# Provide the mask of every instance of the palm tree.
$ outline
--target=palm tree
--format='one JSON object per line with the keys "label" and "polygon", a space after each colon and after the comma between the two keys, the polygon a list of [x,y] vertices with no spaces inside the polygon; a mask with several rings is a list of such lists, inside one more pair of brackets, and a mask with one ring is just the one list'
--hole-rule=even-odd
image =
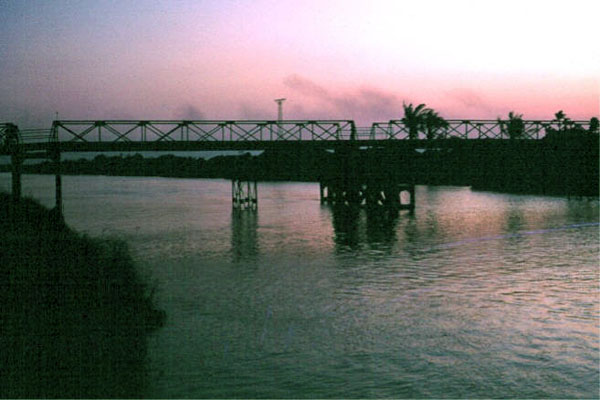
{"label": "palm tree", "polygon": [[522,114],[517,114],[511,110],[508,115],[508,120],[504,121],[498,118],[502,135],[508,135],[509,139],[517,139],[522,137],[525,131],[525,127]]}
{"label": "palm tree", "polygon": [[440,116],[432,109],[426,109],[426,112],[424,114],[424,119],[423,124],[426,132],[426,136],[428,140],[436,139],[438,135],[437,131],[442,128],[447,128],[448,124],[446,120]]}
{"label": "palm tree", "polygon": [[600,122],[598,118],[596,117],[592,117],[590,121],[589,130],[588,128],[589,133],[593,133],[598,134],[600,129]]}
{"label": "palm tree", "polygon": [[555,120],[557,121],[558,127],[558,131],[563,133],[567,131],[576,127],[576,125],[570,118],[566,117],[566,114],[561,110],[556,113],[555,114]]}
{"label": "palm tree", "polygon": [[409,131],[409,139],[418,139],[419,131],[424,128],[424,123],[426,114],[430,111],[425,104],[420,104],[413,108],[413,103],[407,104],[403,102],[404,117],[401,120],[408,129]]}
{"label": "palm tree", "polygon": [[566,114],[561,110],[559,110],[555,115],[555,121],[557,121],[558,129],[559,133],[560,132],[564,131],[569,120],[566,116]]}
{"label": "palm tree", "polygon": [[[555,118],[552,122],[557,124],[557,129],[554,129],[550,124],[546,125],[546,137],[550,139],[560,138],[563,139],[583,134],[587,131],[580,125],[576,123],[566,116],[566,114],[561,110],[555,113]],[[595,128],[593,118],[590,121],[590,128]]]}

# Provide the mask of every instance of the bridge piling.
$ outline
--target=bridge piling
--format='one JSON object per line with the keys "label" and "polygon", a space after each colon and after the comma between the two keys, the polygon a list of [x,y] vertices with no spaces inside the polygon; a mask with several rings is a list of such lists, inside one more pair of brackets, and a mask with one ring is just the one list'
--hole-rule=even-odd
{"label": "bridge piling", "polygon": [[320,204],[325,204],[327,201],[327,194],[326,196],[327,187],[322,180],[320,182],[319,180],[320,198]]}
{"label": "bridge piling", "polygon": [[60,151],[57,145],[51,150],[51,158],[54,165],[55,173],[55,209],[62,215],[63,211],[62,194],[62,186],[61,163],[61,156]]}
{"label": "bridge piling", "polygon": [[[391,167],[398,155],[392,151],[363,151],[351,146],[336,148],[335,155],[329,168],[323,172],[319,182],[321,204],[327,204],[335,206],[355,206],[373,209],[379,208],[393,210],[414,210],[416,203],[414,185],[411,176],[412,169],[410,165],[406,165],[404,170],[400,172]],[[401,196],[402,192],[407,194]]]}
{"label": "bridge piling", "polygon": [[22,194],[22,170],[23,158],[21,153],[16,149],[11,156],[11,165],[12,169],[11,173],[12,193],[13,198],[16,200],[20,199]]}
{"label": "bridge piling", "polygon": [[11,192],[14,200],[20,200],[22,193],[22,182],[21,178],[22,172],[22,167],[24,159],[24,155],[23,150],[19,142],[19,133],[17,126],[9,123],[6,129],[6,143],[7,143],[11,158]]}
{"label": "bridge piling", "polygon": [[232,205],[234,210],[245,210],[256,211],[258,206],[257,185],[257,181],[244,180],[238,179],[232,179]]}

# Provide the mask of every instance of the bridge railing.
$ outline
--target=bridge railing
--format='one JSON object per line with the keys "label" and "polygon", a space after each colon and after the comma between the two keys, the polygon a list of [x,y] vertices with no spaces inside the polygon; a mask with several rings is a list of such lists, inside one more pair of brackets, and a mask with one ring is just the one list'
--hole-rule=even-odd
{"label": "bridge railing", "polygon": [[[451,138],[470,139],[510,139],[507,127],[508,121],[488,120],[446,120],[448,126],[444,128],[439,128],[432,131],[429,135],[436,139],[447,139]],[[382,140],[386,139],[403,140],[411,139],[409,128],[400,120],[391,120],[388,122],[377,122],[373,123],[367,140]],[[549,130],[560,130],[565,127],[559,121],[553,120],[523,120],[523,130],[517,139],[541,139],[546,135]],[[576,125],[588,131],[590,125],[590,121],[572,121],[572,124]],[[414,139],[428,139],[427,134],[423,129],[419,129],[418,134]],[[359,135],[357,139],[367,139],[366,135]]]}
{"label": "bridge railing", "polygon": [[25,129],[23,130],[19,130],[19,139],[22,144],[54,142],[55,140],[52,129]]}
{"label": "bridge railing", "polygon": [[54,140],[61,142],[160,142],[183,141],[241,142],[254,141],[304,141],[327,140],[344,140],[351,139],[355,133],[354,121],[349,120],[319,120],[293,121],[289,120],[281,121],[262,120],[258,121],[245,120],[241,121],[227,121],[223,120],[215,121],[202,120],[194,121],[133,121],[106,120],[102,121],[54,121],[52,130]]}
{"label": "bridge railing", "polygon": [[[411,140],[409,128],[400,120],[373,123],[371,127],[356,127],[353,120],[287,120],[283,121],[261,120],[257,121],[249,120],[236,121],[228,120],[210,121],[206,120],[184,121],[144,121],[114,120],[92,121],[69,120],[67,121],[54,121],[52,129],[37,129],[19,130],[14,124],[6,123],[0,124],[0,150],[5,151],[10,136],[13,143],[19,142],[23,144],[57,142],[90,143],[174,142],[178,141],[197,142],[254,142],[277,141],[336,141],[359,140]],[[459,138],[464,139],[510,139],[506,121],[490,120],[447,120],[448,126],[429,133],[430,138],[441,139]],[[517,139],[541,139],[551,130],[559,131],[565,128],[564,122],[553,120],[539,121],[523,120],[523,129]],[[571,126],[576,125],[587,131],[590,126],[590,121],[572,121]],[[421,129],[415,139],[427,139],[429,135]]]}

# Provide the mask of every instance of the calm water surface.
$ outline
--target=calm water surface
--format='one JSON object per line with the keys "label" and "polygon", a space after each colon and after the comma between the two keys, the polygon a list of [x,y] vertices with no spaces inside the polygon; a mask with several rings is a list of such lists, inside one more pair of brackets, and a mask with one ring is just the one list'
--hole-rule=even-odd
{"label": "calm water surface", "polygon": [[[519,397],[597,398],[599,394],[599,323],[600,319],[598,201],[476,192],[460,187],[417,187],[418,206],[414,216],[402,211],[396,219],[364,212],[342,216],[319,204],[317,183],[259,183],[259,213],[232,214],[230,182],[221,180],[68,176],[64,178],[64,209],[67,222],[80,232],[121,237],[130,244],[143,275],[156,285],[158,303],[168,314],[167,325],[149,338],[147,397]],[[24,176],[24,192],[53,206],[53,176]],[[10,175],[0,173],[0,189],[10,189]]]}

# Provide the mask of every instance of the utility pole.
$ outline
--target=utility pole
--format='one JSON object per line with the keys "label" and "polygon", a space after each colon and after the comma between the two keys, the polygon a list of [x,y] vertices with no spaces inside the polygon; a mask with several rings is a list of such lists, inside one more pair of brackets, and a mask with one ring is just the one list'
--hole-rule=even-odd
{"label": "utility pole", "polygon": [[283,102],[287,99],[283,98],[273,100],[277,103],[278,107],[278,139],[281,139],[282,128],[283,114]]}

